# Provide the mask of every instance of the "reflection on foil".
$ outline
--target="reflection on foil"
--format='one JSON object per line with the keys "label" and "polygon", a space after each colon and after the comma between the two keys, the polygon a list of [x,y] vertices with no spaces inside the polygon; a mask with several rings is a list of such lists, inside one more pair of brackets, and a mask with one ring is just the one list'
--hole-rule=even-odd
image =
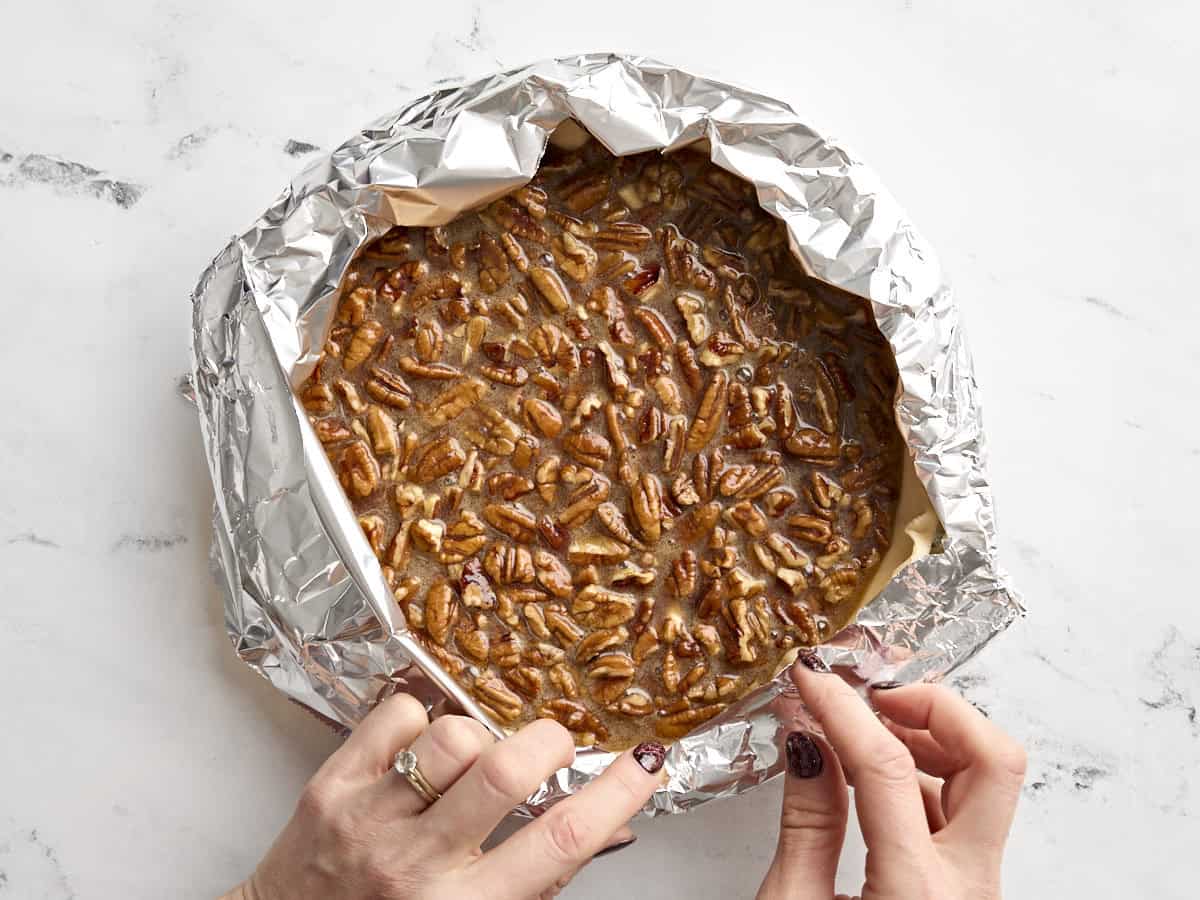
{"label": "reflection on foil", "polygon": [[[225,593],[226,626],[239,656],[288,696],[336,723],[353,727],[380,697],[397,689],[416,693],[435,715],[458,706],[488,721],[471,700],[421,650],[397,617],[378,565],[290,389],[310,372],[320,352],[342,274],[357,250],[394,224],[438,225],[531,179],[552,130],[571,118],[618,155],[708,141],[714,162],[755,184],[760,205],[786,223],[793,252],[812,275],[871,300],[875,316],[896,354],[902,385],[896,415],[944,531],[938,551],[909,564],[837,639],[819,652],[852,681],[938,679],[971,657],[1021,613],[1021,605],[996,559],[996,533],[977,389],[959,315],[932,250],[868,169],[808,126],[784,103],[640,57],[595,54],[543,62],[421,97],[365,129],[302,172],[252,227],[229,244],[203,273],[193,295],[193,386],[214,487],[214,563]],[[781,675],[672,746],[667,763],[670,779],[646,807],[650,815],[679,812],[712,799],[740,794],[780,772],[782,737],[806,717]],[[581,750],[574,765],[559,772],[528,801],[531,814],[578,790],[610,762],[611,753]]]}

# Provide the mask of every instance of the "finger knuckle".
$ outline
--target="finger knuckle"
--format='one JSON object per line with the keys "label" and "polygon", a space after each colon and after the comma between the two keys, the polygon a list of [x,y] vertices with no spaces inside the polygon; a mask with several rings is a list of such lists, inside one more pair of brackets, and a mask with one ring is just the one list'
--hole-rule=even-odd
{"label": "finger knuckle", "polygon": [[349,810],[339,810],[329,815],[323,820],[323,824],[335,847],[345,850],[352,848],[358,848],[363,842],[363,830],[360,826],[358,818]]}
{"label": "finger knuckle", "polygon": [[483,756],[478,762],[480,779],[484,790],[514,806],[524,800],[528,794],[527,781],[521,761],[510,754],[499,750]]}
{"label": "finger knuckle", "polygon": [[399,719],[412,719],[427,720],[427,713],[425,707],[421,702],[410,694],[399,693],[391,696],[377,707],[373,714],[383,710],[386,715],[395,717]]}
{"label": "finger knuckle", "polygon": [[799,825],[803,823],[814,822],[838,824],[845,820],[849,808],[848,794],[843,790],[831,795],[813,796],[801,792],[784,794],[782,810],[785,825],[792,823]]}
{"label": "finger knuckle", "polygon": [[835,676],[822,678],[816,681],[816,688],[810,697],[806,695],[806,701],[816,718],[821,721],[831,720],[840,715],[852,705],[861,705],[863,701],[853,688],[843,678]]}
{"label": "finger knuckle", "polygon": [[539,719],[525,727],[533,730],[537,730],[539,739],[552,748],[558,757],[573,758],[575,751],[575,743],[570,731],[556,721],[549,719]]}
{"label": "finger knuckle", "polygon": [[612,783],[618,787],[623,797],[631,807],[640,807],[657,785],[653,782],[648,786],[641,786],[645,784],[644,777],[637,782],[630,779],[625,769],[613,767],[604,773],[603,777],[611,779]]}
{"label": "finger knuckle", "polygon": [[331,817],[335,809],[334,793],[328,783],[323,779],[315,777],[305,785],[300,794],[297,806],[297,811],[300,816],[322,822]]}
{"label": "finger knuckle", "polygon": [[469,765],[478,755],[483,746],[473,720],[458,716],[446,716],[433,721],[428,730],[429,736],[434,752],[452,763],[460,765]]}
{"label": "finger knuckle", "polygon": [[1027,774],[1028,758],[1025,749],[1014,741],[1008,740],[997,749],[994,755],[994,765],[997,771],[1006,777],[1018,783],[1023,783]]}
{"label": "finger knuckle", "polygon": [[880,782],[890,785],[906,784],[916,779],[916,765],[911,753],[904,743],[889,733],[864,748],[864,762],[862,767],[865,774]]}
{"label": "finger knuckle", "polygon": [[588,856],[586,848],[590,845],[590,829],[585,820],[567,807],[562,807],[548,815],[544,831],[547,854],[552,863],[560,865],[569,865],[581,862]]}
{"label": "finger knuckle", "polygon": [[781,819],[780,843],[790,850],[835,850],[841,847],[847,815],[847,802],[844,796],[832,802],[817,802],[810,798],[803,797],[785,796]]}

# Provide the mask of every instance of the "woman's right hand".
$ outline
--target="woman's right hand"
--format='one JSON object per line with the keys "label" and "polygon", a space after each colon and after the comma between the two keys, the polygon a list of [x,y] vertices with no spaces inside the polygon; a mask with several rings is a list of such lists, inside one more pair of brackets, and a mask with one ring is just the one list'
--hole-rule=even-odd
{"label": "woman's right hand", "polygon": [[[511,900],[552,896],[580,868],[601,852],[628,844],[634,840],[626,825],[663,781],[664,747],[650,741],[618,756],[603,774],[486,853],[479,847],[501,820],[550,776],[573,761],[576,747],[568,731],[552,720],[538,720],[498,743],[479,722],[460,716],[444,716],[430,723],[422,704],[410,696],[398,694],[380,703],[309,781],[293,817],[250,879],[222,900],[291,900],[296,897],[341,900],[455,900],[466,897]],[[434,797],[425,798],[393,766],[398,751],[410,749]]]}
{"label": "woman's right hand", "polygon": [[869,696],[882,721],[844,680],[831,673],[815,654],[806,654],[791,672],[807,708],[822,725],[826,739],[796,731],[787,738],[788,775],[786,779],[780,836],[775,858],[758,895],[759,900],[830,900],[834,895],[834,882],[847,822],[848,784],[854,785],[857,814],[868,852],[862,900],[997,900],[1001,895],[1001,859],[1023,783],[1026,759],[1021,747],[962,698],[945,687],[923,684],[902,687],[892,683],[875,685]]}

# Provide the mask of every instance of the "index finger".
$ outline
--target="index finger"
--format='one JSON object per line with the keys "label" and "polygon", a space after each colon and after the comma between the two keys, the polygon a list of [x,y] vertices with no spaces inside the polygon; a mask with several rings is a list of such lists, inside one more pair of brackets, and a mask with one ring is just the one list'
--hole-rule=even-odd
{"label": "index finger", "polygon": [[487,887],[486,894],[491,900],[535,896],[587,862],[607,845],[611,835],[630,820],[663,782],[662,768],[666,750],[659,744],[650,741],[620,755],[605,772],[572,797],[554,806],[546,813],[485,855],[469,868],[468,877]]}
{"label": "index finger", "polygon": [[925,730],[956,764],[948,793],[948,825],[946,835],[962,834],[971,840],[1002,846],[1011,826],[1025,774],[1025,754],[1021,746],[964,699],[944,686],[918,684],[895,690],[872,691],[872,699],[877,709],[898,725],[919,731]]}
{"label": "index finger", "polygon": [[945,686],[930,684],[913,684],[893,690],[872,690],[871,699],[876,708],[897,724],[916,730],[926,730],[961,766],[975,765],[993,770],[1000,774],[1024,775],[1024,752],[1020,745],[963,698]]}
{"label": "index finger", "polygon": [[877,864],[893,873],[919,869],[933,848],[914,761],[907,749],[877,718],[870,708],[848,683],[834,674],[813,654],[802,654],[800,663],[794,666],[791,674],[805,704],[820,724],[855,789],[855,804],[864,840],[869,850],[868,863],[873,866]]}

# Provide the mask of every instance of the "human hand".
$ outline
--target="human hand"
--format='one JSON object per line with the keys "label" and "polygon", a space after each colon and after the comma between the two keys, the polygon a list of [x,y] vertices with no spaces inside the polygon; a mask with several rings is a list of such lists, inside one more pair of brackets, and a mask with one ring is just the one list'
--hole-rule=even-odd
{"label": "human hand", "polygon": [[797,731],[787,738],[788,763],[779,842],[774,859],[757,897],[761,900],[831,900],[847,822],[847,783],[854,785],[856,810],[868,852],[862,900],[997,900],[1001,895],[1001,858],[1026,771],[1024,749],[963,699],[945,687],[921,683],[904,687],[889,683],[874,686],[869,699],[886,720],[881,722],[848,684],[833,674],[815,654],[807,653],[791,673],[807,707],[824,728],[826,740]]}
{"label": "human hand", "polygon": [[[660,744],[644,744],[619,756],[601,776],[485,854],[479,847],[500,821],[555,771],[570,764],[576,751],[570,733],[553,721],[539,720],[499,743],[475,719],[446,715],[430,724],[420,702],[402,693],[383,701],[324,764],[303,790],[296,812],[251,878],[224,900],[289,900],[320,897],[329,900],[446,900],[485,896],[492,900],[515,900],[552,895],[599,852],[633,841],[626,824],[661,783],[664,751]],[[429,806],[392,766],[396,753],[411,748],[425,777],[442,796]]]}

